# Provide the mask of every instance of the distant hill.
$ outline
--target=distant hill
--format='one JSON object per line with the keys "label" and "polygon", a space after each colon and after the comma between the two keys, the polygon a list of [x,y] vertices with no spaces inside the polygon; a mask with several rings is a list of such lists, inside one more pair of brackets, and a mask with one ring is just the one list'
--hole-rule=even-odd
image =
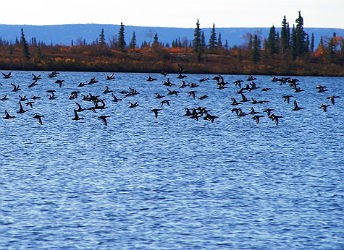
{"label": "distant hill", "polygon": [[[71,45],[72,40],[74,44],[83,40],[89,43],[96,40],[99,36],[101,29],[104,29],[105,37],[108,42],[118,35],[120,25],[98,24],[77,24],[55,25],[45,25],[41,26],[35,25],[8,25],[0,24],[0,38],[9,41],[14,41],[20,38],[20,31],[22,27],[27,41],[35,37],[37,41],[42,41],[48,44],[52,44]],[[193,38],[194,28],[178,28],[156,27],[125,26],[125,37],[128,45],[134,31],[135,31],[138,47],[145,41],[152,42],[155,34],[157,34],[160,42],[171,44],[173,40],[178,39],[185,41],[191,42]],[[227,39],[230,47],[237,45],[238,46],[248,43],[246,33],[258,34],[263,38],[267,38],[270,28],[216,28],[216,34],[221,33],[223,45]],[[315,46],[317,46],[321,36],[325,37],[331,37],[334,32],[338,35],[344,36],[344,29],[332,28],[304,28],[309,35],[314,32],[315,40]],[[201,28],[205,35],[206,42],[208,42],[210,36],[211,28]]]}

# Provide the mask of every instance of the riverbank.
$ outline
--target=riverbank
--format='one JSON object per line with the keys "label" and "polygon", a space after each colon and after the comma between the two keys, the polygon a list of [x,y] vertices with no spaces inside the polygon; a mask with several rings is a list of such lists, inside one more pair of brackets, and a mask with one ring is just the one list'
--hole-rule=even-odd
{"label": "riverbank", "polygon": [[179,69],[178,65],[182,65],[186,73],[229,74],[240,74],[279,75],[294,75],[303,76],[307,75],[318,76],[344,76],[344,69],[343,60],[330,60],[320,57],[306,57],[294,60],[287,56],[274,58],[262,56],[259,62],[254,63],[250,58],[250,54],[241,54],[234,51],[210,54],[204,54],[199,60],[190,49],[137,49],[124,51],[110,50],[100,51],[94,48],[74,47],[55,47],[53,48],[41,48],[39,52],[35,52],[29,60],[23,60],[21,51],[6,55],[5,51],[0,51],[3,56],[0,59],[0,69],[5,70],[66,71],[123,72],[152,73],[158,73],[163,72],[172,73],[176,73]]}

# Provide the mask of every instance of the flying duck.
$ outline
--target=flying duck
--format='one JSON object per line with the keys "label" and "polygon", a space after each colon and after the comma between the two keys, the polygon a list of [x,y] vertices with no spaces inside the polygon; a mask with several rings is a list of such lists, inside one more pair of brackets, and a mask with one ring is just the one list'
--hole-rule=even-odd
{"label": "flying duck", "polygon": [[102,115],[97,117],[99,118],[98,119],[102,120],[105,125],[107,126],[107,118],[111,116]]}
{"label": "flying duck", "polygon": [[150,110],[154,113],[156,119],[158,116],[158,112],[162,110],[163,109],[155,108]]}
{"label": "flying duck", "polygon": [[43,125],[42,118],[43,117],[45,116],[38,114],[36,114],[32,117],[36,119],[37,119],[40,124]]}
{"label": "flying duck", "polygon": [[5,115],[4,119],[12,119],[16,117],[11,115],[10,115],[6,109],[5,111]]}

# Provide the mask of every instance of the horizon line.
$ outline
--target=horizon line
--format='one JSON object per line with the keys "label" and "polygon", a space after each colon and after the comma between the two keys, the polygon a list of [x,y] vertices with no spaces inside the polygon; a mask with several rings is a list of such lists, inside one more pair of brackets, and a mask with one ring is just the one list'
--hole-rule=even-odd
{"label": "horizon line", "polygon": [[[50,24],[12,24],[0,23],[0,25],[13,26],[58,26],[79,25],[107,25],[120,26],[121,24],[98,23],[93,23],[89,22],[91,23],[70,23]],[[167,26],[153,26],[147,25],[143,26],[139,25],[134,25],[130,24],[128,25],[124,24],[124,26],[131,27],[137,27],[158,28],[162,28],[183,29],[193,29],[196,27],[187,27]],[[255,29],[264,28],[270,28],[273,26],[276,28],[281,28],[281,26],[277,26],[273,25],[268,27],[269,26],[222,26],[216,27],[216,23],[215,25],[215,29],[237,28],[243,28],[241,29],[250,28],[257,28]],[[305,29],[309,28],[326,29],[339,29],[344,30],[344,28],[334,27],[329,27],[309,26],[304,26]],[[202,27],[202,26],[200,28],[208,29],[208,28],[212,29],[212,26],[206,27]]]}

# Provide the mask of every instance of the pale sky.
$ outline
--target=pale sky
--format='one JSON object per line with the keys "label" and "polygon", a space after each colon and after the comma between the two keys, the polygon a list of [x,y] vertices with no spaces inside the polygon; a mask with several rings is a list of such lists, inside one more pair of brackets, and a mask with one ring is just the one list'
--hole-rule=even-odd
{"label": "pale sky", "polygon": [[2,0],[1,5],[0,24],[26,24],[39,25],[62,24],[83,24],[87,23],[108,24],[119,24],[141,26],[178,27],[194,28],[198,17],[201,28],[210,27],[214,24],[218,27],[269,27],[273,25],[280,27],[284,14],[290,24],[295,24],[299,9],[304,19],[304,27],[344,28],[344,0],[205,0],[172,0],[168,1],[154,0],[62,0],[55,1],[46,0]]}

